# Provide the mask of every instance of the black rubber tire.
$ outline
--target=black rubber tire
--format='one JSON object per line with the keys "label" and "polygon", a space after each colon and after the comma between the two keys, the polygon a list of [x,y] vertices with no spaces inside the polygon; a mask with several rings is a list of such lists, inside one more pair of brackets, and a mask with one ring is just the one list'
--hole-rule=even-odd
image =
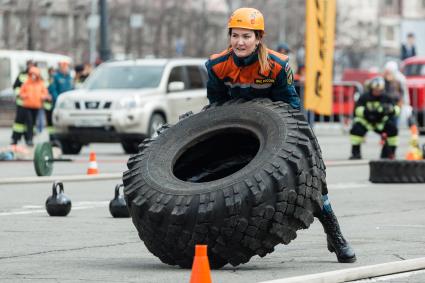
{"label": "black rubber tire", "polygon": [[376,160],[369,162],[370,171],[370,175],[369,180],[373,183],[425,183],[425,160],[415,160],[411,161],[405,160]]}
{"label": "black rubber tire", "polygon": [[75,155],[80,153],[82,146],[82,144],[75,142],[63,139],[61,139],[59,140],[61,147],[63,155],[64,154],[70,154]]}
{"label": "black rubber tire", "polygon": [[[162,131],[156,139],[147,139],[139,146],[140,152],[130,158],[127,164],[128,170],[123,174],[124,193],[133,222],[147,248],[163,262],[187,268],[191,268],[195,244],[207,244],[211,268],[218,268],[228,263],[235,265],[248,262],[253,255],[263,256],[273,251],[275,246],[280,243],[287,244],[296,237],[296,230],[308,228],[322,208],[322,190],[326,190],[325,169],[317,139],[301,112],[284,103],[262,99],[244,102],[236,99],[220,106],[211,105],[207,110],[183,119],[174,126]],[[199,167],[206,166],[231,158],[237,161],[241,153],[246,153],[252,157],[243,164],[236,164],[230,173],[227,168],[218,174],[196,182],[185,181],[199,173]]]}
{"label": "black rubber tire", "polygon": [[121,145],[124,150],[125,153],[130,154],[134,154],[138,152],[138,147],[141,142],[137,140],[123,140],[122,142],[121,140]]}

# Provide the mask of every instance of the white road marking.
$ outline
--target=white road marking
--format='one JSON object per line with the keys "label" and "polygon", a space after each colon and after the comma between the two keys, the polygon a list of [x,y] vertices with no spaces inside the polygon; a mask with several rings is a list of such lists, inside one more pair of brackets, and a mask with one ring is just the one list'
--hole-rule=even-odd
{"label": "white road marking", "polygon": [[346,283],[369,283],[386,281],[394,279],[410,277],[410,276],[420,274],[424,274],[425,272],[425,270],[420,270],[418,271],[414,271],[396,274],[379,277],[368,279],[359,280],[355,281],[350,281]]}
{"label": "white road marking", "polygon": [[[22,215],[31,214],[42,213],[46,213],[46,209],[39,209],[43,207],[44,206],[34,205],[27,205],[20,208],[22,209],[17,210],[13,210],[5,212],[0,212],[0,218],[1,216]],[[81,201],[83,202],[78,202],[72,203],[72,210],[78,210],[91,209],[101,207],[108,207],[109,203],[109,201]]]}

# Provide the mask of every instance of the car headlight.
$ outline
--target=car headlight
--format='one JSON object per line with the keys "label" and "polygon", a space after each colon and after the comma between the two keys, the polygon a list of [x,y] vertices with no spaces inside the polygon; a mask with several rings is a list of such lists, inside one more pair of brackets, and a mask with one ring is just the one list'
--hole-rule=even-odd
{"label": "car headlight", "polygon": [[62,109],[70,109],[74,108],[74,104],[73,101],[67,99],[63,99],[58,102],[57,108]]}
{"label": "car headlight", "polygon": [[131,109],[136,108],[140,106],[140,102],[137,98],[133,97],[132,98],[128,98],[122,99],[115,105],[117,105],[117,109]]}

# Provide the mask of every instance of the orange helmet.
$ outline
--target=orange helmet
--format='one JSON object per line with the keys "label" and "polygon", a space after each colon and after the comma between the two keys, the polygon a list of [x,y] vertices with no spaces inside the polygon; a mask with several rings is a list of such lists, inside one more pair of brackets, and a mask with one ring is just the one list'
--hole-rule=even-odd
{"label": "orange helmet", "polygon": [[252,30],[257,30],[264,31],[264,18],[261,12],[256,9],[252,8],[239,8],[233,12],[229,19],[228,24],[228,28],[242,28]]}

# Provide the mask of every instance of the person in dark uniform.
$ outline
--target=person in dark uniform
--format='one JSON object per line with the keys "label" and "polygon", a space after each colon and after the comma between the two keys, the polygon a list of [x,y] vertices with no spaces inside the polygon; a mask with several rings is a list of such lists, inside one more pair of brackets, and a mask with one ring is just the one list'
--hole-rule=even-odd
{"label": "person in dark uniform", "polygon": [[20,72],[15,81],[13,85],[13,89],[15,94],[16,108],[16,113],[14,123],[12,127],[12,131],[11,144],[15,145],[18,143],[22,136],[24,136],[25,141],[27,145],[32,145],[32,137],[30,142],[27,132],[27,129],[25,124],[26,116],[25,112],[23,108],[23,101],[20,95],[21,87],[28,78],[28,73],[30,68],[37,66],[33,60],[28,60],[26,63],[26,68],[24,71]]}
{"label": "person in dark uniform", "polygon": [[351,155],[349,159],[354,160],[362,158],[361,151],[361,144],[363,141],[364,137],[368,131],[374,131],[382,136],[384,142],[381,154],[381,158],[394,159],[398,141],[398,131],[394,117],[398,116],[400,112],[400,108],[392,98],[385,94],[385,80],[381,77],[377,77],[368,82],[367,91],[357,100],[354,110],[354,123],[350,131],[350,136],[352,148]]}

